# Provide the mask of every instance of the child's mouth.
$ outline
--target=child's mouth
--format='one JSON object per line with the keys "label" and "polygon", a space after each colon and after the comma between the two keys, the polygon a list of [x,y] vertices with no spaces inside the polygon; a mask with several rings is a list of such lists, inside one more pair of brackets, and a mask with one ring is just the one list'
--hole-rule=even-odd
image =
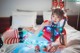
{"label": "child's mouth", "polygon": [[56,22],[55,20],[54,22]]}

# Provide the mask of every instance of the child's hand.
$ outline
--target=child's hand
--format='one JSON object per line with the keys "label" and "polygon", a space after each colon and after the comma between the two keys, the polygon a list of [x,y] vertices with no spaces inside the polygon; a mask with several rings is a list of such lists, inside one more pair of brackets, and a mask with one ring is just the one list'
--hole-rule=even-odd
{"label": "child's hand", "polygon": [[58,47],[59,46],[49,46],[45,48],[43,48],[43,51],[53,53],[51,52],[56,52],[56,51]]}
{"label": "child's hand", "polygon": [[53,47],[49,47],[51,48],[47,51],[51,53],[52,52],[56,52],[56,51],[58,47],[52,46]]}
{"label": "child's hand", "polygon": [[[53,43],[50,43],[49,45],[44,48],[43,47],[43,51],[52,53],[55,52],[56,52],[56,49],[57,51],[59,44],[58,46],[55,42],[53,46]],[[56,44],[56,45],[55,46],[55,44]]]}
{"label": "child's hand", "polygon": [[[47,52],[53,53],[51,52],[56,52],[57,49],[63,50],[61,49],[65,48],[65,45],[59,45],[55,43],[54,44],[52,43],[48,46],[47,47]],[[56,45],[55,46],[55,44],[56,44]]]}
{"label": "child's hand", "polygon": [[58,46],[55,42],[54,45],[52,42],[47,48],[49,49],[47,51],[51,53],[51,52],[55,52],[58,48]]}

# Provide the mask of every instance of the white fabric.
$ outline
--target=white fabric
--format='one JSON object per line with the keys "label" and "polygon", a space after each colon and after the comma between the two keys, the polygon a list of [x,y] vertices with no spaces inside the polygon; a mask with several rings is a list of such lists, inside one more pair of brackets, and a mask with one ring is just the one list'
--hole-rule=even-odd
{"label": "white fabric", "polygon": [[[77,39],[77,40],[80,40],[80,35],[79,34],[80,34],[80,32],[68,25],[65,26],[65,28],[67,33],[67,42],[69,44],[69,43],[71,40],[76,40]],[[70,51],[76,52],[76,50],[74,49],[75,47],[73,48],[73,46],[70,46],[70,47],[66,48],[62,51],[62,53],[65,53],[65,50],[69,52]],[[12,49],[15,49],[13,48],[15,46],[16,47],[16,45],[15,44],[12,46],[11,47],[7,47],[5,46],[5,48],[7,52],[7,49],[11,49],[12,48]],[[78,47],[78,45],[74,45],[77,46],[76,48],[79,48],[80,46]],[[12,50],[10,50],[10,53]],[[71,50],[69,50],[70,48]],[[6,48],[8,48],[6,49]],[[9,50],[8,50],[9,51]],[[75,50],[75,51],[74,50]]]}
{"label": "white fabric", "polygon": [[[12,22],[12,26],[13,28],[16,28],[21,26],[31,26],[33,24],[34,25],[34,20],[36,20],[36,13],[32,13],[33,16],[31,16],[31,14],[28,16],[28,15],[26,15],[25,13],[29,14],[27,12],[25,12],[24,14],[22,13],[22,14],[21,13],[18,14],[17,12],[17,15],[15,13],[13,17],[13,19],[14,21]],[[69,44],[69,43],[71,40],[76,40],[77,39],[77,40],[80,40],[80,31],[78,31],[69,25],[68,25],[66,21],[65,29],[67,33],[67,44]],[[49,15],[48,14],[47,15],[46,14],[44,15],[44,13],[43,13],[43,18],[44,18],[44,20],[49,20],[50,18],[49,16],[51,16],[50,14]],[[73,51],[73,47],[70,47],[68,49],[70,48]],[[24,20],[28,20],[28,21],[24,21]],[[23,23],[20,22],[22,21]],[[35,14],[35,16],[33,14]],[[31,18],[29,18],[31,16]],[[24,17],[25,19],[23,19]],[[31,22],[29,23],[29,21]],[[11,47],[9,49],[13,47]],[[19,22],[16,22],[19,21]],[[21,18],[21,19],[20,18]],[[35,19],[34,19],[35,18]],[[48,18],[49,18],[49,19]],[[19,20],[20,19],[20,20]],[[20,23],[21,23],[21,24]],[[16,45],[15,45],[16,46]],[[77,47],[78,48],[78,47]],[[67,49],[67,48],[66,48]],[[63,52],[64,52],[64,51]]]}
{"label": "white fabric", "polygon": [[11,28],[26,27],[28,27],[35,26],[36,22],[36,20],[37,12],[13,12],[12,17],[12,24]]}
{"label": "white fabric", "polygon": [[61,53],[80,53],[80,45],[74,45],[63,49]]}
{"label": "white fabric", "polygon": [[63,28],[65,28],[67,36],[67,43],[70,44],[68,43],[72,40],[80,40],[80,31],[78,31],[69,25],[67,25]]}
{"label": "white fabric", "polygon": [[[80,32],[71,27],[72,26],[66,25],[65,28],[67,32],[67,43],[69,44],[70,41],[73,40],[79,39],[80,41],[80,35],[79,37]],[[55,53],[68,53],[66,52],[71,53],[72,52],[73,53],[77,53],[78,52],[79,53],[79,49],[78,51],[74,48],[79,48],[80,50],[80,45],[76,45],[78,44],[71,46],[70,46],[66,48],[63,49],[62,52],[58,51]],[[3,49],[5,52],[5,53],[7,52],[11,53],[13,50],[14,49],[16,48],[18,44],[15,45],[15,44],[11,45],[6,45],[5,48],[3,46],[1,50]],[[3,53],[4,53],[4,52],[0,52]],[[21,45],[20,44],[20,46],[21,46]],[[15,47],[14,48],[14,46],[15,46]],[[24,52],[25,52],[25,51],[24,50]]]}

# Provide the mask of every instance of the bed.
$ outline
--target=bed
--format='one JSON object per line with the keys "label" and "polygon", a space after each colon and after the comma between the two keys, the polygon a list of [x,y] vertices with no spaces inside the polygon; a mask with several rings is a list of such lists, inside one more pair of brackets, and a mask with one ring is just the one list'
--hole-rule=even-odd
{"label": "bed", "polygon": [[[34,51],[34,45],[32,45],[30,44],[30,45],[27,45],[23,43],[19,43],[19,40],[17,39],[18,37],[17,35],[19,35],[16,33],[18,31],[14,29],[17,29],[18,27],[23,27],[26,28],[26,27],[33,27],[36,30],[39,27],[35,24],[36,23],[35,21],[37,16],[37,12],[13,12],[13,14],[12,14],[12,25],[11,28],[8,31],[5,32],[2,37],[3,42],[5,43],[3,44],[2,48],[0,49],[0,53],[26,53],[27,52],[27,53],[35,53],[35,51]],[[69,44],[70,43],[70,41],[73,41],[73,40],[80,40],[80,37],[79,34],[80,34],[80,31],[77,30],[70,26],[70,25],[68,25],[68,23],[66,22],[65,28],[67,32],[67,44]],[[43,18],[44,18],[44,20],[50,20],[50,18],[47,18],[51,16],[51,12],[43,12]],[[46,41],[47,44],[47,40],[42,37],[38,38],[39,41]],[[16,38],[15,41],[12,41],[12,39],[11,38],[15,37]],[[46,53],[47,52],[41,51],[40,53]],[[14,32],[12,36],[11,33]],[[10,38],[6,40],[6,38]],[[56,53],[60,53],[60,52],[56,52]],[[11,44],[11,43],[14,43],[14,44]],[[34,38],[32,39],[33,40]],[[39,40],[42,39],[42,40]],[[7,43],[9,43],[7,44]],[[25,19],[24,18],[25,18]],[[25,21],[24,20],[25,20]],[[26,21],[27,20],[27,21]],[[10,41],[11,40],[11,41]],[[42,43],[41,43],[42,44]]]}

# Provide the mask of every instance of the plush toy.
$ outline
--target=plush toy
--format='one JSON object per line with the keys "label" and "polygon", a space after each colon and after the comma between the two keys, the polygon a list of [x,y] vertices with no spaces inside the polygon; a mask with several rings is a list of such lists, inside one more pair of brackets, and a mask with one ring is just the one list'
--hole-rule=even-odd
{"label": "plush toy", "polygon": [[40,52],[40,48],[39,45],[36,45],[35,47],[35,51],[38,52]]}
{"label": "plush toy", "polygon": [[19,27],[18,29],[19,33],[19,38],[20,42],[19,40],[20,43],[23,42],[23,28]]}

